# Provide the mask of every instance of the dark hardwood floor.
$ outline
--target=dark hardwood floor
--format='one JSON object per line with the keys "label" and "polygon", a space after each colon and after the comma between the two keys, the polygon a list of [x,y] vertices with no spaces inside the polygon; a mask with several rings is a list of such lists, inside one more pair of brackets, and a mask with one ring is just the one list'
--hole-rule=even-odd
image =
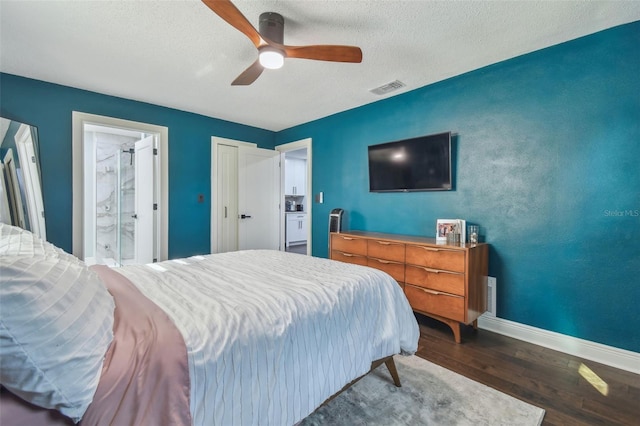
{"label": "dark hardwood floor", "polygon": [[[455,344],[451,330],[447,326],[429,318],[418,315],[421,333],[417,355],[421,357],[467,377],[546,410],[543,425],[640,425],[640,375],[635,374],[484,330],[467,327],[462,330],[463,344]],[[603,389],[602,394],[578,372],[582,365],[583,372],[587,366],[602,381],[590,380]]]}

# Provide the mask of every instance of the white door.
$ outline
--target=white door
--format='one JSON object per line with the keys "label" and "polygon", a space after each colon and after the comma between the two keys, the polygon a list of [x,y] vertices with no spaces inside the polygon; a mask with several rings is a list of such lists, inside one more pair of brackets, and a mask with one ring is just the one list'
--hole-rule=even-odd
{"label": "white door", "polygon": [[278,250],[280,233],[279,225],[280,169],[280,152],[272,150],[239,146],[238,154],[238,249],[242,250],[251,249],[269,249]]}
{"label": "white door", "polygon": [[135,143],[135,236],[134,240],[135,248],[136,263],[153,263],[154,231],[154,220],[153,216],[154,212],[153,206],[154,202],[154,170],[153,166],[154,160],[154,136],[149,136]]}
{"label": "white door", "polygon": [[238,250],[238,180],[238,147],[219,144],[217,154],[217,179],[216,184],[217,198],[214,207],[217,210],[214,215],[218,218],[216,228],[218,237],[215,246],[214,252],[219,253]]}

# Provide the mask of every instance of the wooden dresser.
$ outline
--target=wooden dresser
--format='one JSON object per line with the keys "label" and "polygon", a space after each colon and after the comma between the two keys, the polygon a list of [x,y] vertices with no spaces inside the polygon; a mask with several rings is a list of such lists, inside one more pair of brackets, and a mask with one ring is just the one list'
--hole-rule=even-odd
{"label": "wooden dresser", "polygon": [[437,243],[435,238],[429,238],[359,231],[330,233],[330,259],[372,267],[385,271],[395,279],[404,290],[413,310],[443,322],[451,327],[456,342],[461,343],[460,324],[472,324],[477,328],[477,318],[486,311],[488,263],[488,245],[483,243],[452,245]]}

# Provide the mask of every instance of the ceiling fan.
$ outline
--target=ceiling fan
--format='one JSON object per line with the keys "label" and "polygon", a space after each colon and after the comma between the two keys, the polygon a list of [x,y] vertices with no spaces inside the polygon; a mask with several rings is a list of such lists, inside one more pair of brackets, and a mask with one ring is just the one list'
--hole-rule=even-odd
{"label": "ceiling fan", "polygon": [[360,63],[362,59],[362,52],[360,48],[353,46],[331,45],[288,46],[283,44],[284,24],[284,18],[279,14],[272,12],[267,12],[260,15],[258,32],[254,27],[236,7],[230,0],[202,0],[210,9],[224,20],[244,34],[251,40],[259,52],[259,58],[233,81],[231,85],[250,85],[260,76],[265,68],[276,69],[282,66],[285,58],[296,58],[338,62]]}

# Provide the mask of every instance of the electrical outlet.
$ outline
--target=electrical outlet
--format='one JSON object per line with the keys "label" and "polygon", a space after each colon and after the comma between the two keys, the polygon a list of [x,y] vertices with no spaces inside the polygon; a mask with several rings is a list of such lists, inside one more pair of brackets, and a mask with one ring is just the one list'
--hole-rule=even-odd
{"label": "electrical outlet", "polygon": [[497,315],[496,305],[497,283],[496,278],[488,276],[487,279],[487,311],[488,312],[484,313],[494,317]]}

